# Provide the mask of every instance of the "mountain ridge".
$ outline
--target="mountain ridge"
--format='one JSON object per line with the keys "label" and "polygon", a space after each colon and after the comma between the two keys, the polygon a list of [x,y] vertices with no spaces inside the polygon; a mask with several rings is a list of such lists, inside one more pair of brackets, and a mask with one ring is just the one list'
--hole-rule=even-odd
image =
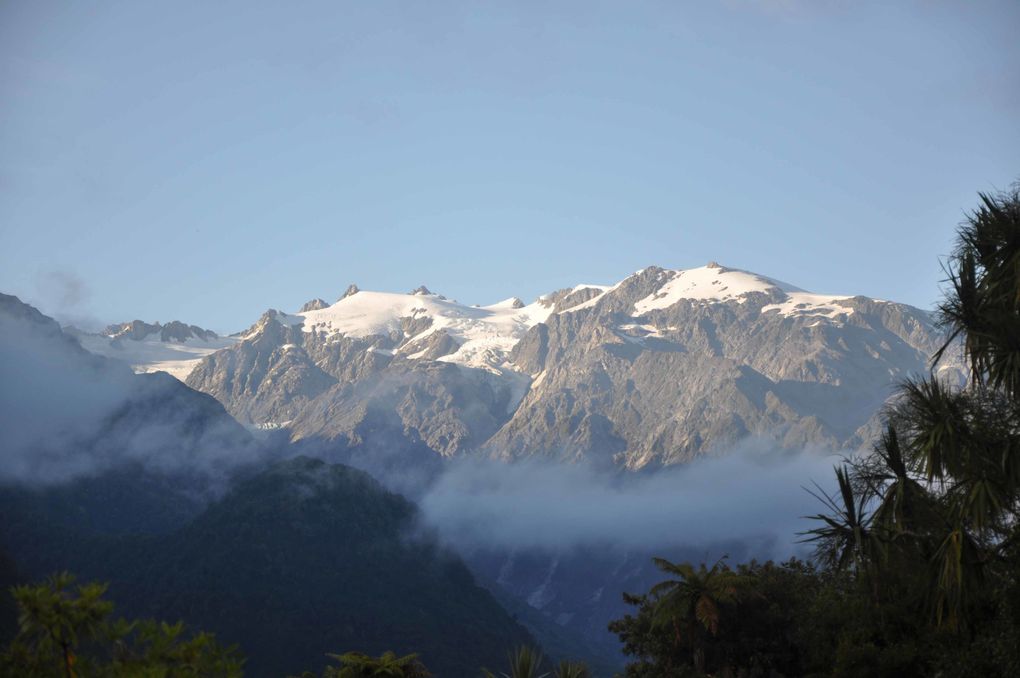
{"label": "mountain ridge", "polygon": [[[321,437],[351,447],[373,447],[373,440],[426,448],[444,458],[481,453],[507,459],[536,455],[593,460],[632,469],[681,463],[750,435],[769,436],[790,447],[812,444],[851,449],[867,445],[878,429],[878,413],[900,379],[922,372],[941,335],[927,312],[904,304],[858,296],[814,294],[779,280],[713,263],[690,270],[644,268],[614,285],[579,285],[543,295],[528,305],[511,299],[484,307],[465,306],[420,288],[408,295],[352,289],[333,305],[296,314],[269,311],[232,346],[200,360],[186,383],[219,399],[237,419],[251,426],[286,427],[294,439]],[[946,378],[960,379],[962,365],[950,362],[943,366]]]}

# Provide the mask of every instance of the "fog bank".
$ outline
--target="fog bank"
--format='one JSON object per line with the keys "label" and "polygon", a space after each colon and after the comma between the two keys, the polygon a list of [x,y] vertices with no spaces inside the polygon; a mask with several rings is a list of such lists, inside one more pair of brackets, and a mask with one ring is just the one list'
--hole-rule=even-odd
{"label": "fog bank", "polygon": [[513,464],[490,461],[465,461],[452,464],[420,501],[426,523],[438,531],[441,537],[460,549],[535,549],[561,551],[577,547],[604,546],[641,550],[675,546],[694,547],[737,541],[750,546],[757,556],[782,557],[805,551],[796,534],[809,526],[802,516],[820,512],[820,503],[805,490],[816,482],[827,488],[840,457],[828,450],[785,451],[766,441],[751,440],[724,455],[704,458],[682,467],[666,468],[653,473],[605,473],[583,465],[531,461]]}

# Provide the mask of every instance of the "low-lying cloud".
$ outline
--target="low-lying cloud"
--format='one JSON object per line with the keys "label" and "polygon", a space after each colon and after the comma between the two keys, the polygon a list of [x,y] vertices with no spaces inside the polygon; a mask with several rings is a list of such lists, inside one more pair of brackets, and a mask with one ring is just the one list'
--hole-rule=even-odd
{"label": "low-lying cloud", "polygon": [[808,527],[802,516],[819,512],[818,501],[804,489],[816,482],[828,487],[840,457],[830,451],[808,450],[793,453],[766,441],[749,441],[723,456],[705,458],[687,465],[644,474],[611,474],[583,466],[551,462],[524,462],[509,465],[492,461],[469,461],[453,464],[420,500],[425,520],[441,537],[460,549],[532,550],[561,551],[579,547],[604,546],[641,550],[672,546],[695,547],[736,541],[749,547],[757,556],[782,557],[805,551],[796,534]]}
{"label": "low-lying cloud", "polygon": [[157,473],[222,474],[227,470],[256,460],[263,452],[210,396],[193,392],[166,374],[136,375],[125,365],[87,353],[54,322],[13,297],[0,294],[0,483],[10,482],[49,485],[100,473],[132,462]]}

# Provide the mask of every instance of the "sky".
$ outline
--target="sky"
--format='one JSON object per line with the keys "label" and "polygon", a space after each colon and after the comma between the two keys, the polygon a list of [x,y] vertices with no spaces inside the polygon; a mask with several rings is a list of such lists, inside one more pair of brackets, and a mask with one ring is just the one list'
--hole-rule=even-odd
{"label": "sky", "polygon": [[720,0],[716,2],[165,2],[56,3],[0,1],[0,291],[17,295],[66,322],[89,325],[133,319],[182,320],[223,332],[242,330],[269,307],[292,311],[314,296],[334,301],[351,282],[366,290],[407,291],[421,284],[462,302],[488,304],[515,295],[525,299],[578,283],[613,283],[648,265],[687,269],[713,261],[777,278],[818,293],[861,294],[928,307],[939,297],[940,257],[951,249],[954,230],[982,192],[1005,188],[1020,177],[1020,3],[985,1]]}

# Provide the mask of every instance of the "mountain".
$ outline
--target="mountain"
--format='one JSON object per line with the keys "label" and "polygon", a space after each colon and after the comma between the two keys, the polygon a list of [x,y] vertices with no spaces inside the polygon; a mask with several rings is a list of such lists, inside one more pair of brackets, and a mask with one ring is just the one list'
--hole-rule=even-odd
{"label": "mountain", "polygon": [[0,294],[0,407],[0,430],[4,430],[4,462],[0,469],[0,483],[56,484],[132,464],[157,473],[182,474],[191,478],[196,493],[202,484],[262,457],[265,452],[213,397],[193,390],[165,373],[135,374],[125,364],[85,351],[74,337],[62,331],[58,323],[13,296]]}
{"label": "mountain", "polygon": [[417,652],[438,676],[475,676],[480,666],[501,664],[508,648],[534,640],[476,583],[462,562],[419,531],[416,509],[410,502],[385,490],[366,473],[302,457],[279,463],[240,482],[220,500],[177,529],[163,534],[119,535],[83,528],[72,514],[62,516],[46,508],[52,490],[33,502],[21,491],[0,491],[0,546],[15,559],[20,573],[34,578],[66,568],[85,578],[110,581],[109,596],[123,615],[185,620],[191,626],[214,632],[224,643],[238,643],[248,659],[247,676],[278,676],[323,669],[326,652],[364,651],[375,655],[391,649],[400,653]]}
{"label": "mountain", "polygon": [[[900,379],[924,371],[941,338],[928,313],[910,306],[858,296],[817,295],[770,278],[714,264],[688,270],[644,269],[611,286],[581,285],[548,294],[528,305],[515,298],[486,307],[465,306],[421,287],[406,295],[363,291],[352,285],[337,303],[292,314],[269,310],[231,346],[202,358],[187,378],[188,385],[216,397],[241,423],[288,430],[293,439],[329,439],[349,449],[373,450],[400,447],[449,458],[476,452],[507,459],[536,456],[587,460],[619,468],[642,469],[684,462],[706,452],[721,451],[746,436],[767,436],[790,448],[808,445],[857,448],[871,440],[879,429],[879,411]],[[943,366],[947,378],[960,379],[962,366],[954,362]]]}
{"label": "mountain", "polygon": [[164,371],[183,381],[201,358],[235,343],[236,339],[232,337],[221,337],[212,331],[178,321],[149,323],[139,320],[110,325],[98,333],[89,333],[71,327],[66,330],[80,342],[88,351],[127,363],[137,372]]}
{"label": "mountain", "polygon": [[[383,490],[362,473],[305,459],[276,467],[271,473],[237,484],[274,458],[300,451],[321,452],[306,444],[289,448],[285,439],[272,450],[254,440],[216,401],[164,373],[136,374],[119,361],[91,354],[51,319],[12,296],[0,294],[0,427],[4,430],[3,463],[0,472],[0,560],[7,581],[25,581],[65,568],[112,582],[120,608],[133,614],[183,618],[240,642],[275,675],[317,665],[326,650],[359,648],[380,652],[391,647],[428,651],[439,668],[459,657],[450,639],[469,638],[473,647],[453,675],[501,661],[506,648],[530,639],[481,588],[465,583],[465,566],[424,538],[409,541],[417,527],[416,511],[409,503]],[[240,598],[260,601],[302,631],[301,637],[280,641],[305,654],[289,655],[269,642],[278,632],[260,609],[231,609],[234,619],[263,619],[263,626],[231,625],[220,616],[226,604],[241,606]],[[337,600],[357,599],[361,610],[344,609],[342,636],[323,636],[308,625],[335,623],[322,603],[323,590]],[[392,563],[408,568],[413,559],[425,595],[407,594],[415,609],[387,597],[403,590]],[[291,533],[307,537],[313,544],[280,543],[277,554],[307,553],[314,563],[286,554],[284,563],[264,563],[267,547]],[[319,475],[330,494],[321,498],[321,516],[297,515],[292,509],[317,488]],[[279,577],[288,582],[300,576],[286,570],[292,560],[313,577],[346,572],[343,579],[324,583],[305,579],[279,594]],[[268,570],[245,575],[246,594],[230,594],[230,577],[250,566]],[[558,646],[584,651],[586,646],[560,631]],[[148,579],[165,570],[193,578],[175,582]],[[371,541],[369,533],[378,527],[384,534],[385,549]],[[220,554],[211,546],[232,543],[238,553]],[[450,623],[477,623],[479,630],[449,629]],[[209,508],[209,501],[233,487],[230,497]],[[12,619],[0,618],[0,631],[9,636]],[[166,562],[187,553],[189,562]],[[338,551],[316,556],[316,547]],[[9,604],[0,602],[0,612],[9,613]],[[332,522],[314,527],[333,513]],[[391,619],[383,607],[397,610]]]}

